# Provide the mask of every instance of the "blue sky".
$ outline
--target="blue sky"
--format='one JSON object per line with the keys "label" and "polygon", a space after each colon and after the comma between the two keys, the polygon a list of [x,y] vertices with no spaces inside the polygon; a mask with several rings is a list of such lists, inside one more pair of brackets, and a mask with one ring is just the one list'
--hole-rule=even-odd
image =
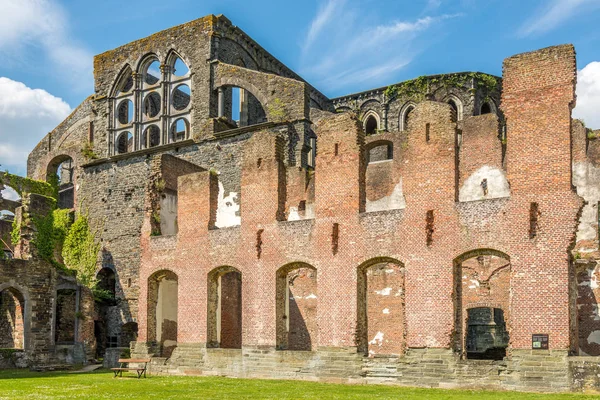
{"label": "blue sky", "polygon": [[100,2],[47,0],[0,0],[2,14],[0,26],[0,126],[0,166],[24,175],[26,155],[38,141],[86,97],[93,92],[92,59],[94,55],[169,27],[209,14],[224,14],[265,48],[327,95],[332,97],[381,86],[427,74],[462,71],[479,71],[501,75],[502,60],[510,55],[556,44],[573,43],[577,49],[579,75],[577,117],[582,117],[592,128],[600,128],[600,65],[600,29],[596,28],[600,15],[600,0],[378,0],[309,0],[294,2],[273,1],[203,0],[138,1],[106,0]]}

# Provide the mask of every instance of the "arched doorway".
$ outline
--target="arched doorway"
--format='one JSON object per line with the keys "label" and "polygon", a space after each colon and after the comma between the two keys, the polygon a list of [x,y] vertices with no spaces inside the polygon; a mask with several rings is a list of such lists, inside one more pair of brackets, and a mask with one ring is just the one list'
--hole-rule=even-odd
{"label": "arched doorway", "polygon": [[148,331],[147,336],[149,341],[156,341],[160,348],[160,353],[162,357],[170,357],[173,351],[177,346],[178,318],[178,277],[174,272],[167,270],[163,270],[155,273],[148,278],[148,310],[147,314],[148,322],[147,327]]}
{"label": "arched doorway", "polygon": [[456,341],[455,346],[456,350],[463,357],[469,359],[477,359],[500,360],[505,357],[509,342],[510,300],[510,289],[511,271],[510,258],[504,253],[491,249],[480,249],[465,253],[454,260],[454,297]]}
{"label": "arched doorway", "polygon": [[293,263],[281,267],[276,274],[276,330],[277,336],[276,345],[279,350],[299,350],[310,351],[316,348],[318,331],[317,324],[317,270],[312,266],[305,263]]}
{"label": "arched doorway", "polygon": [[0,348],[11,349],[25,349],[25,301],[22,293],[12,287],[0,291]]}
{"label": "arched doorway", "polygon": [[399,355],[404,352],[406,331],[405,320],[404,298],[405,270],[403,264],[392,258],[383,257],[371,259],[358,266],[357,277],[357,343],[358,351],[372,357],[379,355]]}
{"label": "arched doorway", "polygon": [[241,348],[242,342],[242,277],[241,272],[232,267],[223,266],[215,269],[208,274],[208,280],[207,341],[209,347],[230,348]]}

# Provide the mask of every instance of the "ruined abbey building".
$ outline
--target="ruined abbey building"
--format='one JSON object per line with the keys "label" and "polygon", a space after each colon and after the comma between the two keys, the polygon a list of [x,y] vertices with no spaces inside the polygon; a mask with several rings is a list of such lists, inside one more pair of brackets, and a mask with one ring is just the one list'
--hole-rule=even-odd
{"label": "ruined abbey building", "polygon": [[[4,249],[12,259],[0,261],[0,348],[16,349],[0,365],[44,366],[103,358],[107,366],[122,354],[152,357],[151,372],[389,383],[443,387],[482,386],[509,389],[564,391],[599,386],[600,327],[598,271],[598,205],[600,201],[600,145],[594,133],[570,117],[575,104],[576,62],[573,46],[562,45],[506,58],[502,77],[470,72],[424,77],[331,100],[272,56],[226,18],[210,15],[106,52],[94,58],[95,92],[33,149],[28,160],[28,177],[38,181],[58,181],[54,198],[22,185],[20,202],[3,200],[2,207],[15,214],[0,221]],[[85,217],[98,248],[92,277],[110,298],[94,302],[88,286],[54,264],[70,265],[65,248],[41,251],[42,217],[56,209],[74,210],[75,225]]]}

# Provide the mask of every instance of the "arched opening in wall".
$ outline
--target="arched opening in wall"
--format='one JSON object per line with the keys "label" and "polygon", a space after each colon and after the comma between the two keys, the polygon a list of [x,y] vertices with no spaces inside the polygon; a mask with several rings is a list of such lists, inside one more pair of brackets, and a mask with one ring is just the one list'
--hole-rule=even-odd
{"label": "arched opening in wall", "polygon": [[171,98],[172,106],[175,111],[182,111],[186,109],[190,105],[191,97],[191,91],[190,87],[186,84],[178,84],[172,92]]}
{"label": "arched opening in wall", "polygon": [[208,278],[207,343],[209,347],[217,348],[229,348],[240,349],[242,345],[242,273],[233,267],[221,267],[212,271],[208,274]]}
{"label": "arched opening in wall", "polygon": [[390,141],[379,141],[371,143],[367,146],[366,157],[367,155],[367,164],[372,163],[383,161],[393,160],[393,143]]}
{"label": "arched opening in wall", "polygon": [[240,87],[232,86],[223,86],[218,89],[218,116],[223,117],[232,128],[248,126],[267,122],[267,116],[263,106],[256,96],[252,94],[249,90]]}
{"label": "arched opening in wall", "polygon": [[160,62],[155,59],[154,60],[147,62],[143,72],[143,81],[145,86],[152,86],[157,84],[162,80],[162,75],[160,66]]}
{"label": "arched opening in wall", "polygon": [[130,347],[131,342],[137,341],[138,333],[138,324],[135,322],[127,322],[121,326],[119,342],[120,347]]}
{"label": "arched opening in wall", "polygon": [[459,113],[458,107],[455,101],[451,99],[451,100],[448,101],[448,103],[452,109],[452,122],[457,122],[458,120],[458,111]]}
{"label": "arched opening in wall", "polygon": [[176,77],[183,77],[189,74],[189,69],[187,65],[178,57],[177,56],[173,64],[173,75]]}
{"label": "arched opening in wall", "polygon": [[406,329],[404,301],[405,295],[405,269],[402,263],[392,258],[383,257],[370,260],[358,267],[357,294],[357,347],[359,352],[372,357],[379,355],[399,355],[404,353],[406,342]]}
{"label": "arched opening in wall", "polygon": [[14,255],[14,246],[12,242],[11,236],[13,229],[13,223],[16,209],[21,205],[21,198],[17,191],[10,187],[0,184],[0,259],[12,259]]}
{"label": "arched opening in wall", "polygon": [[133,151],[134,146],[133,135],[129,132],[123,132],[119,134],[116,143],[116,154],[124,154]]}
{"label": "arched opening in wall", "polygon": [[171,142],[177,142],[185,140],[189,138],[189,125],[188,121],[184,118],[179,118],[173,122],[171,126],[170,138]]}
{"label": "arched opening in wall", "polygon": [[511,269],[509,257],[504,253],[490,249],[481,249],[466,253],[458,257],[454,262],[455,312],[456,350],[463,358],[474,359],[501,360],[505,355],[509,344],[508,325],[510,318],[510,291]]}
{"label": "arched opening in wall", "polygon": [[487,102],[484,102],[481,107],[480,112],[481,115],[486,114],[492,113],[492,109],[491,105]]}
{"label": "arched opening in wall", "polygon": [[125,95],[131,92],[133,88],[134,84],[132,73],[131,69],[128,67],[122,72],[117,84],[116,88],[113,93],[117,96]]}
{"label": "arched opening in wall", "polygon": [[60,344],[74,344],[76,337],[77,311],[77,289],[60,289],[56,292],[55,315],[55,343]]}
{"label": "arched opening in wall", "polygon": [[400,127],[402,131],[404,131],[408,130],[408,125],[411,113],[413,112],[415,108],[414,104],[408,104],[410,105],[406,105],[400,115]]}
{"label": "arched opening in wall", "polygon": [[364,123],[364,128],[366,136],[367,135],[371,135],[377,133],[377,132],[379,128],[379,122],[375,115],[371,114],[369,115],[368,115]]}
{"label": "arched opening in wall", "polygon": [[46,179],[49,183],[58,185],[59,196],[57,204],[58,207],[64,209],[70,209],[74,207],[74,163],[71,157],[64,155],[60,155],[56,157],[49,163],[46,174]]}
{"label": "arched opening in wall", "polygon": [[317,326],[317,271],[313,266],[303,263],[294,263],[281,267],[276,274],[276,344],[278,350],[297,350],[310,351],[317,348]]}
{"label": "arched opening in wall", "polygon": [[102,290],[103,290],[106,295],[114,299],[116,294],[116,276],[114,270],[110,268],[103,268],[96,274],[97,283],[97,287]]}
{"label": "arched opening in wall", "polygon": [[148,332],[147,333],[148,341],[155,342],[159,345],[161,357],[170,357],[173,351],[177,346],[178,318],[178,277],[173,271],[163,270],[155,273],[148,278],[147,325]]}
{"label": "arched opening in wall", "polygon": [[144,104],[143,110],[144,118],[148,120],[155,118],[159,115],[161,108],[161,97],[159,93],[155,91],[149,93],[145,96],[143,104]]}
{"label": "arched opening in wall", "polygon": [[0,291],[0,349],[25,349],[25,331],[24,327],[25,317],[25,301],[22,293],[16,289],[11,287]]}
{"label": "arched opening in wall", "polygon": [[149,125],[144,131],[142,135],[142,148],[151,148],[160,145],[160,128],[156,125]]}

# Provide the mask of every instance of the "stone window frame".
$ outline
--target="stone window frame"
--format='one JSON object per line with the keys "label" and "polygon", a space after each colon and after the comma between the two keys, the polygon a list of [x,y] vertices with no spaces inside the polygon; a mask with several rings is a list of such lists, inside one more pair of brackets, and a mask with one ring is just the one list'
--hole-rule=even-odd
{"label": "stone window frame", "polygon": [[449,94],[444,98],[443,102],[449,104],[451,100],[456,106],[457,110],[456,111],[456,120],[457,122],[463,120],[464,114],[464,109],[463,104],[459,97],[453,94]]}
{"label": "stone window frame", "polygon": [[417,105],[416,103],[412,101],[408,101],[403,105],[399,114],[399,125],[400,131],[405,131],[409,128],[405,122],[407,113],[408,113],[415,110]]}
{"label": "stone window frame", "polygon": [[490,108],[490,113],[493,114],[497,115],[498,113],[498,109],[496,105],[492,99],[489,98],[482,101],[478,108],[478,115],[486,115],[481,113],[483,106],[487,104]]}
{"label": "stone window frame", "polygon": [[367,123],[372,116],[376,121],[377,125],[377,126],[374,132],[370,133],[371,134],[376,134],[381,128],[381,119],[379,115],[376,111],[371,109],[371,110],[366,111],[363,115],[362,119],[363,125],[363,129],[367,135],[366,131],[367,127]]}
{"label": "stone window frame", "polygon": [[[178,120],[183,119],[185,126],[185,135],[181,140],[189,139],[191,135],[192,81],[192,74],[189,62],[176,51],[171,49],[160,66],[161,72],[161,79],[153,85],[146,84],[144,78],[148,68],[155,61],[161,62],[159,56],[155,53],[148,53],[141,58],[134,71],[128,63],[123,67],[116,80],[109,101],[110,106],[109,127],[110,136],[109,147],[109,155],[124,154],[118,152],[118,138],[125,132],[130,132],[133,137],[132,152],[149,148],[148,137],[144,143],[144,134],[150,126],[155,125],[160,130],[158,146],[176,142],[174,127]],[[190,100],[186,107],[176,110],[172,103],[173,92],[179,85],[187,85],[190,92]],[[144,114],[144,109],[145,98],[154,92],[160,96],[160,109],[156,116],[149,117]],[[132,102],[134,111],[132,120],[125,124],[120,123],[118,119],[118,108],[122,102],[128,100]],[[180,76],[174,75],[174,67],[178,59],[188,68],[187,73]],[[131,75],[133,79],[133,85],[130,91],[121,94],[120,89]]]}

